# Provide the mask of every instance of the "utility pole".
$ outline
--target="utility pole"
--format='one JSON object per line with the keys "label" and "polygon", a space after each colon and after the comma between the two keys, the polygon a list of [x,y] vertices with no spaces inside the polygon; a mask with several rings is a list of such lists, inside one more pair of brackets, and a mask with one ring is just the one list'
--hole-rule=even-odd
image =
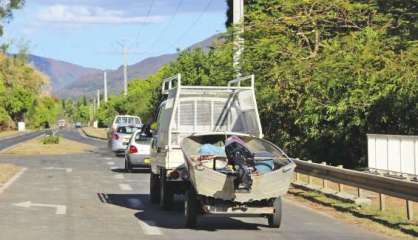
{"label": "utility pole", "polygon": [[98,89],[97,92],[97,109],[101,108],[100,107],[100,89]]}
{"label": "utility pole", "polygon": [[108,97],[107,82],[107,73],[108,72],[104,71],[104,102],[107,103],[108,101]]}
{"label": "utility pole", "polygon": [[138,52],[132,49],[129,49],[126,42],[122,41],[117,41],[119,42],[115,42],[122,48],[122,51],[106,51],[101,53],[107,54],[118,55],[122,55],[123,57],[123,90],[124,96],[127,96],[128,92],[128,67],[129,55],[136,54],[141,55],[145,52]]}
{"label": "utility pole", "polygon": [[128,50],[126,46],[124,44],[123,48],[124,62],[124,74],[123,72],[124,76],[124,96],[127,96],[128,92],[128,82],[127,84],[128,79],[126,78],[128,78],[127,74],[128,62]]}
{"label": "utility pole", "polygon": [[235,32],[234,41],[234,46],[233,65],[237,78],[241,76],[241,69],[240,64],[241,58],[244,48],[244,40],[241,35],[244,33],[244,0],[233,0],[233,24],[234,28],[239,26],[239,30]]}

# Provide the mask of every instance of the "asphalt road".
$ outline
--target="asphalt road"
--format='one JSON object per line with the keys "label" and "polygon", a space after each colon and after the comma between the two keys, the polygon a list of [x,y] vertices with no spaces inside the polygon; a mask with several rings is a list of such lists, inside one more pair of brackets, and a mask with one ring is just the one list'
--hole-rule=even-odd
{"label": "asphalt road", "polygon": [[0,150],[2,150],[12,146],[21,142],[26,141],[41,135],[45,132],[41,131],[35,131],[37,132],[32,132],[25,134],[3,139],[0,139]]}
{"label": "asphalt road", "polygon": [[15,157],[0,155],[0,162],[11,162],[28,168],[7,190],[0,195],[0,239],[14,240],[19,239],[67,240],[80,239],[96,240],[119,239],[177,239],[181,240],[202,239],[276,239],[295,239],[299,240],[308,239],[386,239],[385,237],[345,223],[287,200],[284,203],[284,217],[283,226],[280,230],[268,228],[266,219],[254,218],[204,218],[199,220],[199,227],[195,229],[185,229],[183,225],[183,210],[181,196],[177,200],[172,211],[164,211],[148,202],[148,190],[149,174],[145,170],[127,174],[122,170],[124,158],[117,158],[105,148],[107,143],[81,137],[77,131],[65,131],[60,134],[71,139],[96,146],[95,150],[88,153],[74,155]]}

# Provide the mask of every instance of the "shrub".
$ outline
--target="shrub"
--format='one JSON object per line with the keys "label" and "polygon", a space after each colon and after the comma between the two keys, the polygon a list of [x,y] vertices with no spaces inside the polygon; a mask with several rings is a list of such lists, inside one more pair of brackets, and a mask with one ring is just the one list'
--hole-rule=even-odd
{"label": "shrub", "polygon": [[44,145],[45,144],[59,144],[59,136],[55,136],[50,135],[46,136],[45,136],[42,141]]}

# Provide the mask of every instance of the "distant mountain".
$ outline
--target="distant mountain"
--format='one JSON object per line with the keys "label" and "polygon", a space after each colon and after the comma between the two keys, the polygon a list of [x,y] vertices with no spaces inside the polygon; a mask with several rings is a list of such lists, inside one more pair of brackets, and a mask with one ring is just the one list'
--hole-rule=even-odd
{"label": "distant mountain", "polygon": [[64,88],[75,81],[79,79],[83,76],[91,74],[99,73],[100,71],[99,69],[89,68],[84,67],[74,64],[62,61],[49,58],[42,57],[34,55],[29,55],[29,62],[37,69],[45,74],[50,78],[53,91]]}
{"label": "distant mountain", "polygon": [[[31,55],[29,57],[30,62],[39,70],[49,76],[51,82],[52,94],[61,98],[76,98],[84,95],[93,96],[97,89],[103,89],[103,74],[102,70],[84,67],[74,64],[62,61]],[[178,54],[167,54],[159,56],[147,58],[137,63],[128,66],[128,79],[141,78],[145,78],[154,73],[161,67],[177,58]],[[121,66],[115,70],[107,70],[108,80],[108,88],[111,93],[117,93],[121,91],[123,87],[123,67]],[[188,50],[198,48],[208,49],[216,39],[219,39],[219,35],[215,35],[203,41],[197,43],[188,48]]]}

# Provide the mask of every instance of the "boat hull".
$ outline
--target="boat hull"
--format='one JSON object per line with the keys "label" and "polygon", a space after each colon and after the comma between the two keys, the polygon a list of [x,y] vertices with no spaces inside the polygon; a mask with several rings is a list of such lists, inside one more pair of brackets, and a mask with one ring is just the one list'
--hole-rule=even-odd
{"label": "boat hull", "polygon": [[[198,163],[192,156],[190,147],[184,147],[184,153],[186,160],[189,178],[190,181],[199,195],[211,198],[242,203],[258,201],[276,198],[285,194],[288,190],[294,173],[295,163],[289,159],[288,160],[287,164],[273,171],[260,175],[252,175],[253,182],[250,191],[236,191],[234,188],[234,176],[228,175],[215,170],[211,168]],[[259,139],[265,144],[267,141]],[[185,144],[187,144],[187,139],[185,139]]]}

